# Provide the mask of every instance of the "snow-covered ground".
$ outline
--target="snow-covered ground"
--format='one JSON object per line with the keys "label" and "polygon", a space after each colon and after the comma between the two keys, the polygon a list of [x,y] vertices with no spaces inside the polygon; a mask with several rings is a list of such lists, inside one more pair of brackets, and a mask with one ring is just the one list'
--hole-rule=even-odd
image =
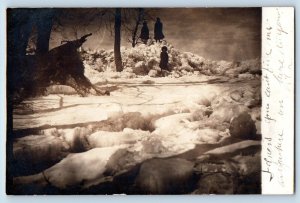
{"label": "snow-covered ground", "polygon": [[[32,184],[39,188],[50,185],[61,190],[72,188],[83,190],[113,181],[116,176],[130,170],[138,164],[142,164],[143,170],[136,180],[136,185],[150,185],[148,190],[143,187],[142,192],[157,191],[164,193],[169,191],[163,187],[158,190],[152,188],[154,183],[143,182],[142,174],[147,174],[148,160],[155,158],[166,159],[195,150],[198,146],[210,144],[206,153],[196,153],[190,157],[188,163],[184,160],[178,159],[162,162],[162,166],[170,167],[177,162],[187,166],[186,173],[190,174],[190,169],[194,160],[196,172],[199,168],[199,162],[206,161],[208,156],[223,158],[233,151],[240,151],[260,145],[260,141],[244,141],[244,139],[259,140],[260,128],[260,108],[261,104],[260,85],[260,76],[252,73],[241,73],[240,68],[247,65],[240,63],[235,65],[222,62],[217,64],[227,64],[227,69],[218,65],[217,74],[204,74],[206,65],[210,69],[215,62],[201,59],[197,56],[187,53],[182,54],[173,48],[169,46],[170,54],[179,56],[181,65],[177,67],[175,59],[171,60],[173,71],[166,77],[160,77],[156,74],[152,75],[146,73],[138,74],[135,70],[139,62],[128,62],[125,69],[122,73],[117,73],[107,68],[102,72],[95,66],[100,64],[100,60],[92,63],[92,58],[95,54],[108,56],[101,63],[102,68],[112,64],[107,62],[110,54],[102,52],[89,53],[85,56],[86,70],[85,74],[93,83],[102,88],[108,88],[111,92],[110,96],[96,96],[80,97],[68,87],[51,87],[48,96],[33,98],[26,100],[14,108],[13,129],[20,138],[16,139],[14,143],[14,153],[16,160],[20,165],[26,163],[29,168],[41,163],[41,170],[35,170],[33,174],[20,175],[14,178],[14,183],[18,189]],[[236,161],[237,171],[251,171],[240,154],[231,155]],[[151,58],[157,51],[157,44],[147,48],[142,59],[152,60],[154,65],[156,60]],[[191,71],[181,71],[185,60],[193,60],[195,65]],[[255,156],[246,153],[245,157],[254,162],[260,159],[259,149],[254,149]],[[123,58],[130,60],[139,53],[133,49]],[[155,65],[147,71],[156,70]],[[48,167],[46,163],[51,161],[52,165]],[[184,179],[191,175],[182,175]],[[201,193],[199,188],[195,193]],[[231,74],[224,74],[228,70]],[[252,67],[247,70],[257,69]]]}

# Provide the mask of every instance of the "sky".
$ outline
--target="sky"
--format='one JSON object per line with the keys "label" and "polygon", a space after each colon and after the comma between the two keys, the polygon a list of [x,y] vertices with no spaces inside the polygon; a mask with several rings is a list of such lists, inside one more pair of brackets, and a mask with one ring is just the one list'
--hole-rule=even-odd
{"label": "sky", "polygon": [[[220,60],[237,61],[251,59],[260,57],[261,53],[261,8],[154,8],[156,9],[146,8],[145,11],[150,14],[145,16],[145,20],[147,20],[151,38],[153,38],[153,29],[156,17],[160,17],[164,27],[163,32],[165,36],[165,40],[179,50],[184,51],[191,52],[212,60]],[[60,44],[61,39],[76,39],[74,29],[79,37],[92,31],[93,34],[82,47],[92,49],[112,49],[114,41],[113,30],[113,8],[107,13],[88,20],[84,17],[89,13],[102,11],[101,10],[88,12],[88,9],[72,9],[68,12],[77,14],[77,18],[72,18],[72,22],[67,20],[63,25],[62,29],[53,31],[50,47],[54,47]],[[124,25],[122,32],[122,38],[121,40],[122,46],[130,47],[129,39],[130,35],[126,30]],[[67,18],[68,14],[62,17],[62,19]],[[128,27],[133,27],[133,24],[129,24]],[[126,14],[126,8],[122,11]],[[141,25],[138,32],[140,34]],[[124,13],[122,18],[126,17]]]}

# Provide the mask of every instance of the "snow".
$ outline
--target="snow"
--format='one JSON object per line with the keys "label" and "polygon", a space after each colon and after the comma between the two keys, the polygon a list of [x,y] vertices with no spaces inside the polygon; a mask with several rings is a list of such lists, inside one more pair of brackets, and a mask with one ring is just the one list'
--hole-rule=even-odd
{"label": "snow", "polygon": [[51,112],[39,112],[32,116],[29,123],[23,121],[28,119],[28,115],[21,115],[14,118],[14,129],[22,129],[38,127],[45,125],[56,126],[61,125],[65,125],[75,123],[83,123],[89,121],[89,122],[105,120],[108,118],[107,115],[108,112],[104,109],[96,108],[100,106],[98,104],[84,105],[78,105],[71,108],[60,108]]}
{"label": "snow", "polygon": [[[213,61],[188,52],[182,52],[163,42],[168,48],[171,72],[165,77],[161,77],[160,68],[158,67],[161,44],[156,43],[150,46],[140,45],[133,48],[122,48],[122,58],[125,69],[121,72],[115,72],[113,51],[102,50],[81,52],[84,62],[85,74],[93,84],[99,88],[111,89],[110,96],[96,96],[80,97],[72,92],[69,87],[54,85],[48,88],[49,95],[28,99],[14,108],[13,123],[14,130],[35,129],[38,135],[28,135],[14,141],[14,153],[18,160],[27,160],[33,159],[34,164],[50,159],[57,163],[43,172],[46,177],[53,186],[63,189],[73,186],[84,188],[99,183],[107,178],[105,174],[109,167],[117,173],[126,168],[121,159],[128,155],[134,158],[128,158],[126,165],[132,166],[153,158],[168,158],[194,149],[197,144],[217,144],[230,137],[230,123],[234,117],[246,111],[255,124],[258,135],[260,131],[260,105],[261,101],[260,84],[260,60],[256,59],[242,62]],[[253,146],[259,146],[261,141],[249,140],[239,142],[208,151],[205,155],[216,155],[233,152]],[[39,174],[15,178],[17,183],[24,184],[35,182],[39,184],[45,184],[43,175]],[[241,173],[249,173],[257,168],[249,168],[238,155],[233,158],[238,162]],[[246,158],[253,164],[258,156]],[[114,163],[120,164],[114,168]]]}
{"label": "snow", "polygon": [[[14,129],[19,129],[39,127],[45,125],[49,125],[53,126],[106,120],[109,116],[115,112],[141,112],[144,116],[153,112],[163,113],[176,106],[179,108],[187,108],[192,101],[200,98],[197,94],[207,92],[218,91],[219,87],[213,85],[209,87],[199,84],[188,86],[181,82],[172,80],[169,85],[167,80],[163,84],[159,80],[152,85],[146,85],[141,83],[146,79],[134,81],[128,79],[126,80],[118,80],[122,83],[123,82],[126,87],[115,91],[111,93],[111,96],[91,96],[84,98],[74,95],[61,95],[63,98],[63,107],[58,109],[60,97],[55,95],[51,95],[37,98],[34,100],[25,101],[32,106],[34,114],[30,116],[26,115],[18,115],[14,116]],[[50,100],[53,105],[53,109],[46,111],[49,107],[48,103]],[[125,83],[130,80],[130,84]],[[164,104],[164,109],[160,108]],[[178,86],[175,85],[179,82]],[[173,94],[168,93],[173,92]]]}
{"label": "snow", "polygon": [[[138,45],[133,48],[122,47],[121,52],[124,69],[123,73],[130,72],[134,74],[129,76],[133,78],[140,75],[147,75],[150,70],[155,70],[159,71],[160,69],[158,65],[160,61],[161,46],[165,46],[168,48],[169,62],[169,67],[172,71],[170,76],[175,78],[187,75],[196,71],[201,74],[208,75],[224,75],[232,78],[237,77],[241,79],[253,79],[257,75],[261,75],[260,63],[260,59],[253,59],[239,62],[227,61],[216,61],[210,60],[189,52],[183,52],[175,48],[169,43],[164,42],[162,43],[155,43],[148,46],[142,44]],[[115,66],[113,58],[113,50],[100,50],[96,51],[87,51],[81,53],[86,69],[90,69],[84,74],[93,81],[95,77],[89,72],[95,73],[94,69],[101,72],[108,72],[115,71]],[[117,76],[121,77],[122,73]],[[153,75],[153,71],[152,73],[149,75]]]}
{"label": "snow", "polygon": [[129,128],[125,128],[122,132],[116,132],[98,131],[88,136],[88,141],[93,148],[96,147],[103,147],[116,146],[124,144],[133,144],[139,141],[144,137],[149,135],[151,133],[140,130],[133,130]]}
{"label": "snow", "polygon": [[211,116],[211,118],[213,118],[218,120],[222,122],[230,122],[233,116],[239,114],[243,112],[247,112],[248,110],[248,108],[246,106],[242,105],[224,104],[215,108]]}
{"label": "snow", "polygon": [[[37,128],[50,124],[52,128],[58,128],[62,125],[70,126],[85,123],[88,125],[98,126],[92,122],[104,121],[108,119],[113,119],[115,127],[110,128],[122,132],[104,132],[100,130],[96,131],[92,130],[82,136],[74,136],[75,132],[75,128],[63,129],[58,130],[58,134],[62,135],[62,138],[73,150],[76,139],[83,140],[87,140],[89,148],[115,146],[126,144],[134,145],[137,150],[142,150],[145,157],[157,156],[164,157],[185,152],[195,147],[196,144],[207,143],[217,143],[229,136],[228,131],[230,120],[241,112],[248,111],[253,117],[258,118],[259,108],[250,109],[241,102],[246,99],[255,98],[257,94],[252,94],[256,89],[258,81],[243,83],[238,83],[237,85],[227,84],[208,84],[204,78],[188,77],[188,76],[177,79],[173,78],[151,78],[152,84],[145,84],[145,81],[149,80],[147,76],[143,78],[127,79],[114,79],[114,82],[108,82],[116,85],[121,88],[111,92],[111,96],[99,96],[79,97],[75,95],[62,95],[64,103],[63,108],[53,109],[49,112],[47,110],[47,104],[50,100],[53,105],[59,102],[60,97],[53,95],[46,96],[26,101],[34,110],[33,114],[27,115],[22,114],[14,116],[14,129]],[[245,89],[245,93],[241,97],[238,103],[229,96]],[[145,127],[145,125],[154,125],[153,132],[137,130]],[[158,143],[160,149],[151,148],[152,143]],[[128,113],[133,113],[132,116],[126,115]],[[152,121],[153,117],[158,119]]]}
{"label": "snow", "polygon": [[122,148],[122,145],[117,147],[103,148],[95,148],[88,151],[82,153],[70,154],[64,159],[60,162],[52,167],[44,171],[45,175],[49,181],[54,186],[62,189],[79,184],[83,184],[83,187],[88,187],[95,180],[99,179],[103,177],[103,172],[105,171],[107,162],[109,161],[109,159],[117,150]]}
{"label": "snow", "polygon": [[[193,123],[189,121],[191,114],[189,113],[179,113],[172,115],[168,116],[158,119],[155,123],[155,131],[151,134],[154,134],[161,142],[161,143],[168,152],[169,153],[179,154],[194,148],[196,144],[211,143],[216,143],[220,142],[224,138],[229,136],[228,133],[220,131],[215,129],[207,128],[203,128],[193,127]],[[165,154],[162,151],[161,154]]]}

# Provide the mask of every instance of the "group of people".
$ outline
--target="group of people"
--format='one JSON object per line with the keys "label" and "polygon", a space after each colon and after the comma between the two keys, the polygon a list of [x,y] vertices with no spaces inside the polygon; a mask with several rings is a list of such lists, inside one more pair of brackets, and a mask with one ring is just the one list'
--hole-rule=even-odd
{"label": "group of people", "polygon": [[[167,48],[168,47],[164,46],[161,48],[160,61],[159,66],[161,69],[161,74],[164,75],[165,71],[169,71],[168,65],[169,57],[167,52]],[[161,42],[162,39],[164,39],[164,35],[162,31],[163,27],[163,25],[160,20],[160,18],[157,18],[156,21],[154,28],[154,38],[156,42]],[[146,20],[143,23],[143,28],[142,26],[140,37],[143,43],[146,45],[149,39],[149,31]]]}
{"label": "group of people", "polygon": [[[163,29],[163,25],[160,20],[160,18],[157,18],[155,23],[154,30],[154,38],[156,42],[161,42],[161,41],[164,37],[162,30]],[[146,45],[150,37],[149,36],[149,29],[146,21],[143,22],[143,28],[142,26],[140,37],[143,43]]]}

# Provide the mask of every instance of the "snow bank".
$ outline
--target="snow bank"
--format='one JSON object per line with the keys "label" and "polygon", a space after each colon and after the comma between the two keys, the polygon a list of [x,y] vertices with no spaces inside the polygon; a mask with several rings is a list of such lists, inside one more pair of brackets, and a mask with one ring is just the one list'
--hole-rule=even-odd
{"label": "snow bank", "polygon": [[[261,68],[260,59],[255,59],[238,62],[226,61],[216,61],[210,60],[189,52],[182,52],[168,43],[165,42],[161,43],[156,43],[149,45],[140,44],[133,48],[122,47],[121,52],[124,70],[123,72],[115,75],[111,74],[107,76],[116,77],[132,78],[138,75],[148,75],[152,77],[156,77],[160,75],[160,70],[159,66],[161,47],[167,45],[169,57],[169,68],[171,71],[170,77],[177,78],[186,75],[198,74],[211,75],[225,75],[233,78],[237,77],[241,79],[254,79],[254,75],[261,75]],[[115,70],[114,57],[113,50],[89,50],[81,52],[81,53],[85,66],[85,75],[94,83],[97,73],[94,71],[101,72],[114,72]]]}

